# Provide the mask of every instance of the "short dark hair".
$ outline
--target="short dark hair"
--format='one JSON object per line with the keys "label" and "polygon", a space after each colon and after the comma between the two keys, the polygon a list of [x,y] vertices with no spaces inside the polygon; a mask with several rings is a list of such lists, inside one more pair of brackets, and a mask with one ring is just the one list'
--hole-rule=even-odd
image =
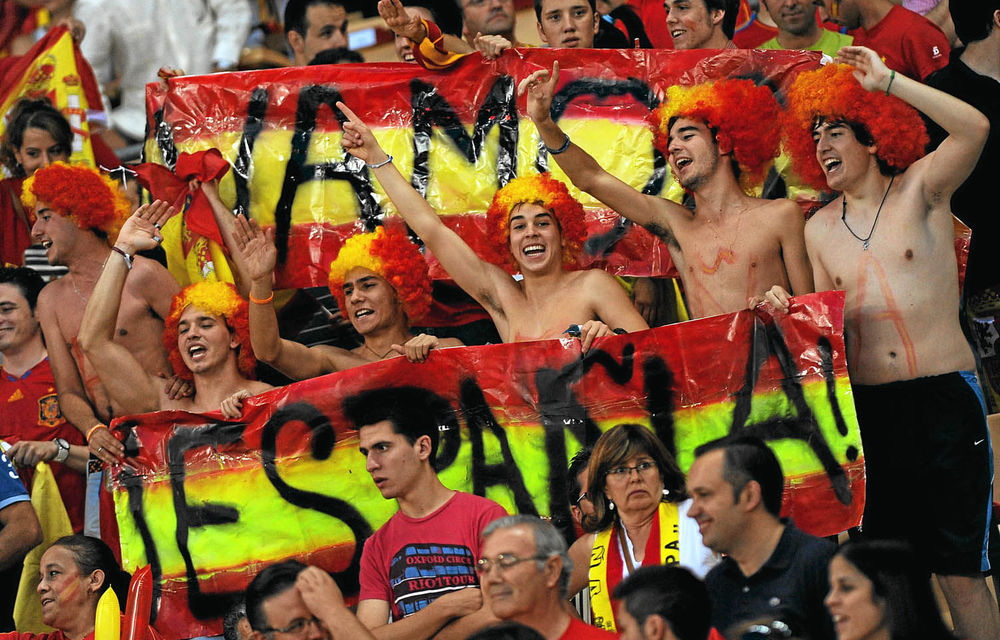
{"label": "short dark hair", "polygon": [[96,570],[101,570],[104,574],[104,580],[95,593],[100,596],[110,587],[118,598],[120,607],[123,612],[126,606],[131,575],[122,569],[109,546],[102,539],[78,534],[60,537],[49,548],[58,546],[66,548],[72,555],[77,568],[82,576],[88,576]]}
{"label": "short dark hair", "polygon": [[953,640],[954,638],[943,622],[930,583],[930,572],[921,559],[908,544],[900,541],[885,540],[875,541],[849,542],[839,549],[836,555],[847,561],[872,582],[873,597],[883,604],[888,628],[892,638],[920,638],[928,640]]}
{"label": "short dark hair", "polygon": [[361,54],[346,47],[333,47],[318,52],[307,64],[308,66],[337,64],[360,63],[366,62]]}
{"label": "short dark hair", "polygon": [[723,479],[733,487],[734,500],[738,501],[741,492],[750,481],[757,482],[761,489],[761,496],[765,509],[776,518],[780,516],[784,483],[784,478],[779,462],[771,449],[759,438],[743,436],[737,438],[716,440],[702,445],[695,449],[695,458],[700,457],[712,451],[721,450],[725,453],[722,473]]}
{"label": "short dark hair", "polygon": [[296,560],[288,560],[268,566],[256,575],[247,588],[244,597],[248,621],[252,629],[259,632],[264,632],[269,628],[270,624],[263,611],[263,605],[266,600],[272,597],[283,593],[294,586],[299,574],[306,569],[306,565]]}
{"label": "short dark hair", "polygon": [[0,162],[10,170],[14,177],[26,177],[23,169],[16,159],[14,152],[19,150],[22,145],[25,131],[30,128],[45,130],[65,152],[68,157],[71,153],[74,135],[69,123],[63,114],[46,98],[34,99],[21,98],[10,111],[9,124],[0,144]]}
{"label": "short dark hair", "polygon": [[568,476],[568,486],[567,497],[570,505],[574,505],[579,497],[582,488],[577,479],[580,473],[586,470],[593,451],[593,447],[584,447],[577,452],[571,459],[567,470]]}
{"label": "short dark hair", "polygon": [[721,25],[723,32],[727,38],[732,39],[735,33],[735,29],[739,11],[739,0],[704,0],[707,10],[713,10],[720,9],[724,11],[724,16]]}
{"label": "short dark hair", "polygon": [[[534,0],[534,8],[537,20],[540,24],[541,21],[541,16],[543,4],[545,0]],[[597,14],[596,4],[596,0],[587,0],[588,3],[593,12]]]}
{"label": "short dark hair", "polygon": [[420,437],[427,436],[431,439],[431,454],[429,460],[431,466],[435,466],[440,430],[458,430],[459,426],[455,411],[449,402],[434,392],[420,387],[404,386],[382,388],[365,391],[344,400],[343,409],[345,415],[358,429],[384,421],[389,421],[393,426],[394,432],[404,436],[412,446]]}
{"label": "short dark hair", "polygon": [[624,602],[625,609],[641,626],[650,615],[659,615],[668,623],[673,634],[680,640],[706,640],[711,626],[711,607],[706,585],[685,568],[673,565],[644,566],[634,571],[614,589],[613,598]]}
{"label": "short dark hair", "polygon": [[987,38],[993,28],[993,14],[1000,9],[1000,0],[957,0],[948,4],[957,36],[963,43],[967,44]]}
{"label": "short dark hair", "polygon": [[[336,6],[346,9],[344,2],[336,0],[289,0],[285,8],[283,19],[284,19],[284,31],[286,35],[291,31],[295,31],[304,37],[308,30],[308,26],[306,16],[308,8],[315,5]],[[346,19],[341,29],[346,33],[347,25]]]}
{"label": "short dark hair", "polygon": [[40,274],[34,270],[26,267],[0,267],[0,284],[10,284],[18,288],[27,301],[33,314],[36,307],[38,296],[45,283]]}
{"label": "short dark hair", "polygon": [[223,619],[223,636],[224,640],[241,640],[238,625],[241,620],[247,618],[245,600],[241,599],[234,603],[226,613]]}

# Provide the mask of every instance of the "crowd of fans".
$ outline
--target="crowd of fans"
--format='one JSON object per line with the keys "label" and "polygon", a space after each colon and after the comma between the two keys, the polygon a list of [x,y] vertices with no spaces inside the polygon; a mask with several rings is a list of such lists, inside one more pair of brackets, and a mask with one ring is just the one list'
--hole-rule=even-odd
{"label": "crowd of fans", "polygon": [[[550,117],[560,64],[518,79],[527,112],[548,152],[573,184],[664,241],[680,276],[678,288],[640,277],[627,289],[602,269],[569,270],[585,238],[582,208],[563,183],[546,174],[515,178],[496,192],[487,214],[489,231],[518,276],[477,254],[409,183],[360,118],[344,103],[343,147],[366,164],[404,221],[349,238],[330,267],[328,302],[352,340],[330,345],[286,337],[273,289],[276,254],[273,232],[227,210],[214,178],[190,185],[213,210],[236,283],[201,282],[182,288],[163,264],[162,228],[176,211],[166,202],[143,203],[104,170],[67,162],[74,137],[67,119],[46,100],[20,100],[8,115],[0,153],[5,170],[0,195],[0,439],[10,445],[0,459],[0,631],[0,640],[36,637],[15,630],[11,613],[25,554],[43,540],[28,492],[39,464],[51,467],[74,534],[55,541],[41,556],[37,591],[49,640],[91,638],[98,599],[109,586],[123,595],[127,579],[108,547],[88,534],[95,504],[87,494],[87,473],[99,482],[100,464],[124,463],[125,447],[107,426],[116,415],[175,409],[239,417],[244,399],[285,383],[398,357],[425,364],[433,350],[487,341],[434,335],[418,328],[433,299],[427,265],[406,229],[419,236],[454,281],[490,317],[492,341],[515,342],[577,336],[584,352],[605,335],[646,330],[676,318],[677,290],[690,319],[749,309],[765,315],[793,311],[797,294],[844,289],[847,360],[865,452],[867,484],[863,527],[845,544],[811,536],[780,515],[785,477],[772,449],[756,438],[727,438],[700,446],[686,476],[658,437],[642,425],[616,424],[571,460],[568,502],[580,535],[570,546],[552,524],[442,485],[435,468],[440,428],[454,411],[421,388],[368,390],[343,405],[376,489],[399,510],[364,543],[356,610],[325,571],[290,559],[262,570],[225,621],[226,638],[439,638],[814,639],[1000,638],[1000,609],[987,585],[992,471],[987,415],[1000,413],[1000,376],[992,359],[1000,343],[1000,266],[989,248],[1000,234],[987,194],[1000,150],[1000,1],[982,0],[533,0],[539,40],[552,48],[796,49],[820,51],[842,63],[800,73],[781,100],[749,80],[722,80],[694,87],[671,87],[651,119],[655,141],[686,194],[684,204],[639,192],[607,172]],[[94,140],[97,164],[106,169],[145,137],[145,84],[161,77],[258,67],[363,61],[349,46],[350,4],[336,0],[1,0],[0,58],[22,55],[54,24],[68,25],[101,84],[109,120]],[[491,59],[519,46],[514,0],[378,0],[400,61],[437,73],[476,53]],[[827,197],[809,220],[791,199],[750,196],[783,146],[797,175]],[[448,589],[401,587],[394,564],[456,567]],[[973,229],[964,289],[959,286],[952,211]],[[930,585],[935,575],[955,632],[944,623]]]}

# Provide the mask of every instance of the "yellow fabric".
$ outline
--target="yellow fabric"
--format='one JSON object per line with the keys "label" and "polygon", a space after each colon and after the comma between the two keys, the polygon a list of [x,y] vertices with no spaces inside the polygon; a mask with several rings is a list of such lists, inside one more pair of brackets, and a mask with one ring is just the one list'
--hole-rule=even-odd
{"label": "yellow fabric", "polygon": [[55,540],[73,533],[72,527],[52,470],[46,462],[39,462],[35,469],[31,490],[31,502],[42,528],[43,534],[43,542],[31,550],[25,558],[13,614],[17,631],[21,632],[48,633],[54,630],[42,623],[40,603],[36,589],[39,582],[39,570],[41,557],[44,552]]}
{"label": "yellow fabric", "polygon": [[[618,523],[597,533],[592,551],[589,572],[589,586],[593,616],[592,625],[612,632],[616,631],[613,609],[607,579],[609,554],[617,553],[616,544]],[[660,551],[659,564],[676,564],[679,560],[679,512],[675,503],[661,502],[659,506],[659,529]],[[623,554],[628,552],[623,549]]]}
{"label": "yellow fabric", "polygon": [[679,279],[673,279],[673,284],[676,300],[677,315],[679,321],[687,321],[691,319],[682,296],[679,285]]}

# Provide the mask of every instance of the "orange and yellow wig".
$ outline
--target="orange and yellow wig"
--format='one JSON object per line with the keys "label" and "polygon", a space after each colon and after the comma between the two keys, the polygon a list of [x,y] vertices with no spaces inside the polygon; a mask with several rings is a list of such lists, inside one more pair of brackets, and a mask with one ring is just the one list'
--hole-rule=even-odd
{"label": "orange and yellow wig", "polygon": [[542,174],[515,178],[496,192],[486,213],[489,238],[495,248],[504,247],[503,256],[499,261],[509,267],[515,266],[509,247],[509,227],[510,215],[514,208],[522,204],[535,204],[551,212],[558,224],[562,240],[562,263],[571,264],[576,262],[586,237],[583,206],[570,194],[564,183],[551,177],[547,172]]}
{"label": "orange and yellow wig", "polygon": [[163,343],[175,375],[186,380],[191,380],[193,375],[184,362],[178,344],[178,326],[181,316],[186,308],[192,305],[205,312],[222,317],[227,326],[234,334],[239,345],[237,357],[237,365],[240,372],[246,379],[255,379],[256,359],[252,348],[249,330],[248,302],[240,296],[235,287],[230,283],[214,281],[202,281],[185,287],[173,298],[169,314],[165,321],[163,336]]}
{"label": "orange and yellow wig", "polygon": [[431,281],[427,265],[417,246],[411,242],[403,229],[397,226],[390,228],[383,226],[372,232],[354,235],[344,243],[330,267],[329,278],[329,287],[342,311],[346,309],[346,301],[343,290],[344,281],[349,271],[358,267],[366,268],[386,280],[395,291],[409,322],[417,321],[425,316],[431,306]]}
{"label": "orange and yellow wig", "polygon": [[715,81],[691,86],[672,86],[667,89],[664,102],[650,114],[649,119],[654,135],[654,144],[664,155],[668,155],[670,125],[675,118],[687,118],[703,121],[715,133],[719,151],[723,153],[731,153],[739,167],[741,188],[748,191],[753,187],[762,183],[769,163],[779,155],[780,145],[779,105],[770,89],[745,79]]}
{"label": "orange and yellow wig", "polygon": [[106,234],[110,243],[115,239],[122,225],[131,213],[131,205],[114,180],[102,174],[97,170],[86,165],[57,162],[38,170],[24,182],[22,193],[22,202],[34,221],[34,212],[37,202],[41,201],[72,220],[81,229],[98,231]]}
{"label": "orange and yellow wig", "polygon": [[799,73],[788,90],[786,109],[782,118],[786,150],[791,158],[794,170],[804,182],[821,191],[828,188],[822,168],[816,158],[816,145],[812,137],[814,127],[822,120],[858,124],[866,129],[877,147],[875,154],[881,162],[898,171],[904,170],[923,155],[928,139],[925,126],[917,111],[895,96],[887,96],[878,90],[870,92],[863,88],[855,78],[849,65],[828,64],[820,69]]}

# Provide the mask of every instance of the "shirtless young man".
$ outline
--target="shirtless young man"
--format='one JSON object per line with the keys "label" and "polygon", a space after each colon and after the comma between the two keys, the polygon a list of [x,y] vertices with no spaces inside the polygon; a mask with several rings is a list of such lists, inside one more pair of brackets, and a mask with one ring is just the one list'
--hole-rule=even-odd
{"label": "shirtless young man", "polygon": [[400,228],[381,227],[374,232],[355,235],[346,241],[330,268],[329,285],[339,307],[363,339],[362,345],[350,351],[329,345],[306,346],[280,337],[274,308],[272,282],[277,253],[271,233],[265,234],[256,222],[239,217],[236,222],[235,239],[250,279],[250,335],[257,358],[273,366],[288,377],[298,380],[314,377],[401,355],[413,362],[423,362],[432,348],[462,346],[462,342],[453,338],[439,338],[425,334],[414,336],[409,321],[421,319],[429,309],[431,301],[431,283],[426,262],[417,248]]}
{"label": "shirtless young man", "polygon": [[629,332],[647,329],[647,324],[633,307],[625,292],[609,274],[598,269],[569,271],[562,264],[573,259],[584,238],[583,209],[569,194],[564,184],[544,175],[515,179],[496,193],[487,215],[489,227],[498,242],[506,242],[510,256],[523,277],[519,282],[500,267],[483,260],[453,231],[444,224],[436,213],[399,172],[377,142],[368,127],[343,103],[337,103],[350,120],[344,124],[343,146],[354,155],[366,162],[406,222],[426,244],[459,286],[480,303],[491,316],[504,343],[559,337],[570,325],[579,324],[583,351],[588,350],[595,338],[606,335],[619,328]]}
{"label": "shirtless young man", "polygon": [[141,207],[125,222],[101,273],[84,313],[79,332],[81,347],[100,377],[109,395],[129,414],[173,409],[201,413],[222,409],[226,417],[240,416],[242,399],[272,389],[270,385],[252,379],[256,362],[250,342],[248,324],[248,304],[229,283],[205,281],[188,286],[173,298],[161,340],[179,377],[193,381],[194,394],[189,397],[171,398],[156,377],[146,372],[137,356],[113,340],[115,320],[126,284],[131,277],[135,252],[154,248],[162,239],[159,228],[173,213],[173,209],[161,200]]}
{"label": "shirtless young man", "polygon": [[[911,542],[937,576],[950,607],[958,637],[981,640],[1000,637],[997,606],[980,573],[988,567],[985,547],[991,491],[989,434],[973,369],[974,358],[959,325],[959,292],[950,197],[976,164],[988,132],[988,119],[966,103],[889,70],[872,49],[844,46],[838,55],[855,69],[832,66],[799,75],[789,92],[788,144],[799,175],[821,177],[840,196],[818,212],[806,226],[806,241],[818,289],[846,291],[845,328],[847,359],[864,447],[867,481],[863,534],[875,538],[902,538]],[[923,112],[949,133],[938,149],[920,158],[927,139],[919,115],[902,101]],[[781,311],[789,308],[787,292],[775,287],[766,299]]]}
{"label": "shirtless young man", "polygon": [[[109,242],[130,212],[130,205],[115,183],[89,167],[56,163],[38,171],[24,184],[23,201],[27,210],[33,211],[36,218],[32,230],[33,239],[44,246],[50,264],[67,266],[68,275],[47,285],[39,296],[36,311],[43,330],[63,416],[84,434],[88,434],[92,452],[105,462],[120,460],[125,449],[104,425],[125,408],[110,396],[76,342],[85,308],[104,263],[112,253]],[[160,338],[171,299],[181,288],[167,270],[154,261],[136,256],[133,270],[124,290],[114,332],[114,343],[134,355],[146,374],[164,377],[172,375]]]}
{"label": "shirtless young man", "polygon": [[571,141],[550,116],[550,106],[559,78],[558,61],[552,71],[540,70],[520,82],[518,95],[527,93],[527,109],[545,144],[574,185],[664,240],[682,280],[691,318],[697,318],[745,309],[748,299],[777,284],[803,294],[814,290],[803,237],[804,217],[798,206],[790,200],[765,200],[748,196],[740,184],[763,178],[764,166],[778,153],[777,104],[767,87],[754,87],[750,81],[722,81],[690,88],[670,87],[664,106],[659,108],[655,145],[667,155],[673,176],[695,197],[694,211],[668,199],[643,194],[602,169],[592,157]]}

